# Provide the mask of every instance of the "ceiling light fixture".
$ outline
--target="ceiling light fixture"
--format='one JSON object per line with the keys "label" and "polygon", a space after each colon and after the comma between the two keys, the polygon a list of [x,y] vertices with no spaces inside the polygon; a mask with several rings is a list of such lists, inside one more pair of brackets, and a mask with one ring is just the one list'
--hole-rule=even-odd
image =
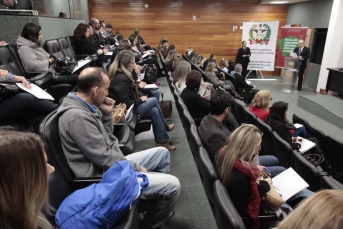
{"label": "ceiling light fixture", "polygon": [[284,4],[289,3],[289,1],[271,1],[270,4]]}

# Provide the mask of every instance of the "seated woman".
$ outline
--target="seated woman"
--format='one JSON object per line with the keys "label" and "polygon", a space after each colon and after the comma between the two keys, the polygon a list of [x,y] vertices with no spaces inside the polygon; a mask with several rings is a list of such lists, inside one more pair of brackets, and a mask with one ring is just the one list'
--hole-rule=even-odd
{"label": "seated woman", "polygon": [[221,62],[221,68],[224,72],[228,73],[228,69],[229,65],[228,67],[228,61],[223,58]]}
{"label": "seated woman", "polygon": [[[153,50],[149,50],[141,52],[141,51],[137,44],[138,39],[137,36],[131,36],[127,39],[129,39],[131,43],[131,50],[138,58],[139,56],[140,62],[142,62],[144,64],[156,64],[157,62],[157,58],[154,54],[154,52]],[[149,53],[151,54],[150,56],[145,58],[146,59],[142,59],[143,54],[147,54],[145,53]]]}
{"label": "seated woman", "polygon": [[153,123],[153,131],[154,133],[156,146],[162,146],[166,148],[170,151],[176,150],[176,147],[169,144],[168,141],[169,137],[166,131],[170,131],[174,128],[175,124],[168,125],[163,115],[158,102],[156,98],[152,97],[142,96],[140,98],[135,81],[132,76],[132,72],[135,66],[135,55],[130,51],[123,50],[116,56],[115,60],[112,64],[109,69],[109,77],[111,81],[109,89],[109,97],[117,101],[115,103],[125,103],[128,109],[132,104],[134,107],[134,112],[142,118],[151,118]]}
{"label": "seated woman", "polygon": [[269,104],[272,99],[270,91],[266,90],[263,90],[256,93],[252,101],[250,107],[249,105],[249,110],[256,115],[256,117],[261,119],[261,120],[265,122],[267,117],[269,113]]}
{"label": "seated woman", "polygon": [[100,44],[96,39],[92,40],[90,39],[91,35],[91,28],[85,24],[81,23],[75,28],[74,33],[74,38],[76,42],[76,45],[78,49],[81,54],[93,55],[95,54],[97,55],[99,59],[98,60],[99,64],[106,61],[112,57],[104,54],[108,53],[108,48],[102,48]]}
{"label": "seated woman", "polygon": [[173,82],[175,86],[179,91],[180,95],[182,92],[186,87],[186,79],[187,75],[191,72],[191,66],[188,61],[182,60],[181,60],[176,66],[175,70],[173,74]]}
{"label": "seated woman", "polygon": [[168,71],[173,72],[174,72],[173,63],[174,61],[178,56],[177,52],[175,50],[171,50],[168,54],[165,60],[166,66],[167,64]]}
{"label": "seated woman", "polygon": [[54,228],[43,215],[41,212],[44,208],[48,212],[50,211],[47,205],[48,191],[48,183],[49,175],[54,171],[54,167],[48,164],[46,156],[41,141],[37,135],[30,133],[26,133],[11,131],[0,131],[0,174],[2,174],[0,178],[0,191],[2,199],[0,206],[0,228]]}
{"label": "seated woman", "polygon": [[[220,181],[226,186],[231,199],[236,209],[241,217],[248,217],[252,218],[254,225],[254,229],[258,224],[258,215],[264,211],[260,206],[261,200],[270,189],[271,179],[269,178],[262,180],[257,184],[257,179],[261,175],[260,171],[252,162],[254,155],[258,155],[261,148],[262,133],[256,126],[249,124],[243,124],[233,132],[223,146],[217,157],[218,173]],[[309,196],[313,193],[305,189],[293,196],[290,200],[307,198]]]}
{"label": "seated woman", "polygon": [[[187,74],[186,81],[186,88],[182,91],[181,96],[188,110],[195,122],[198,127],[205,116],[209,114],[210,110],[210,101],[203,98],[198,94],[202,79],[201,74],[199,71],[194,70]],[[237,122],[231,112],[230,112],[225,120],[225,122],[230,129],[234,129],[239,126]]]}
{"label": "seated woman", "polygon": [[199,67],[200,64],[202,59],[201,55],[199,53],[195,53],[192,59],[191,60],[193,64]]}
{"label": "seated woman", "polygon": [[[0,125],[17,124],[21,125],[23,124],[33,126],[36,133],[38,133],[40,123],[45,117],[47,115],[58,108],[58,105],[51,102],[51,101],[43,99],[38,99],[31,94],[23,91],[24,92],[17,93],[6,98],[2,98],[0,93]],[[17,82],[22,83],[25,88],[31,89],[30,85],[24,77],[14,75],[9,72],[5,70],[0,70],[0,83],[9,82]]]}
{"label": "seated woman", "polygon": [[[41,47],[42,35],[41,27],[33,23],[27,23],[24,27],[22,32],[17,41],[18,53],[24,68],[26,72],[32,75],[35,74],[51,72],[49,73],[55,73],[53,66],[53,64],[56,58],[48,53]],[[56,75],[52,79],[52,84],[68,83],[75,84],[77,79],[77,74],[72,74],[70,75]]]}
{"label": "seated woman", "polygon": [[305,228],[328,229],[326,228],[334,229],[338,229],[342,228],[343,216],[343,190],[323,190],[314,194],[303,202],[285,219],[278,225],[277,229],[286,229]]}
{"label": "seated woman", "polygon": [[217,87],[221,86],[233,96],[238,98],[239,97],[240,97],[238,93],[237,93],[233,84],[229,80],[225,80],[225,76],[223,72],[219,73],[219,75],[222,77],[219,80],[216,74],[217,73],[216,64],[213,62],[209,62],[207,65],[205,72],[206,76],[210,83]]}

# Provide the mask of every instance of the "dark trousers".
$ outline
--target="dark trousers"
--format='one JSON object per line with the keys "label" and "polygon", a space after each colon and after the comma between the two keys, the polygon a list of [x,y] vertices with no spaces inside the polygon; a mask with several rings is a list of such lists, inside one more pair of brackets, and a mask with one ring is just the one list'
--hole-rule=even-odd
{"label": "dark trousers", "polygon": [[247,71],[248,63],[241,63],[243,70],[242,68],[242,72],[241,75],[245,78],[247,74]]}
{"label": "dark trousers", "polygon": [[303,63],[301,63],[301,65],[299,69],[298,78],[298,91],[300,91],[302,87],[303,79],[304,70],[306,69],[306,65],[303,66],[305,67],[302,67]]}
{"label": "dark trousers", "polygon": [[40,122],[42,121],[44,117],[54,110],[58,108],[58,105],[51,102],[52,101],[38,99],[32,95],[28,93],[22,92],[24,93],[19,93],[8,98],[3,101],[0,101],[0,124],[4,125],[5,124],[24,124],[34,126],[35,132],[37,132],[39,127]]}

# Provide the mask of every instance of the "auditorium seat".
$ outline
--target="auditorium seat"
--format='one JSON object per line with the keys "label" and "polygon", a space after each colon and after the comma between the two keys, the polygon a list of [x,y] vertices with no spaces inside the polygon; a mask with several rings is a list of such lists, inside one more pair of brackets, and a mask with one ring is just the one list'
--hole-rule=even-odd
{"label": "auditorium seat", "polygon": [[324,132],[314,127],[309,123],[308,122],[306,128],[308,135],[308,137],[316,138],[318,142],[320,150],[321,150],[324,154],[327,159],[327,153],[326,140],[326,136]]}
{"label": "auditorium seat", "polygon": [[202,143],[198,133],[197,128],[195,124],[191,124],[190,128],[189,139],[189,145],[194,158],[197,164],[197,161],[199,157],[199,149],[202,145]]}
{"label": "auditorium seat", "polygon": [[310,185],[309,189],[314,192],[318,190],[319,190],[320,184],[320,179],[321,175],[317,167],[313,165],[303,157],[300,153],[296,151],[292,151],[292,155],[291,160],[292,158],[292,164],[291,162],[293,169]]}
{"label": "auditorium seat", "polygon": [[85,58],[89,56],[90,55],[76,55],[73,50],[74,49],[70,46],[70,42],[67,41],[67,38],[64,37],[62,38],[57,39],[58,42],[64,55],[64,56],[68,57],[72,57],[76,59],[76,60],[80,60]]}
{"label": "auditorium seat", "polygon": [[65,57],[64,53],[63,53],[60,45],[57,40],[58,39],[53,39],[51,40],[47,40],[45,44],[46,48],[46,51],[51,55],[55,56],[57,58],[61,58]]}
{"label": "auditorium seat", "polygon": [[133,151],[135,140],[135,135],[134,131],[131,130],[129,126],[125,125],[121,127],[119,131],[115,136],[117,137],[118,141],[119,147],[125,156],[131,154]]}
{"label": "auditorium seat", "polygon": [[256,121],[256,117],[254,113],[251,112],[248,108],[244,108],[244,111],[246,122],[249,124],[255,125]]}
{"label": "auditorium seat", "polygon": [[291,167],[291,158],[292,152],[293,150],[289,144],[289,143],[284,140],[274,131],[272,134],[275,156],[278,158],[280,166],[287,168]]}
{"label": "auditorium seat", "polygon": [[205,192],[210,204],[212,209],[212,211],[214,211],[215,201],[214,202],[213,185],[214,183],[218,178],[217,172],[212,163],[207,150],[203,147],[200,147],[199,152],[199,157],[198,161],[200,170],[199,171],[202,181]]}
{"label": "auditorium seat", "polygon": [[215,205],[215,218],[217,225],[218,229],[226,229],[230,228],[237,229],[244,229],[246,228],[240,216],[232,202],[225,186],[218,180],[214,181],[213,189]]}
{"label": "auditorium seat", "polygon": [[275,152],[274,151],[274,145],[272,136],[272,132],[273,132],[270,126],[261,120],[262,119],[257,118],[255,124],[260,130],[263,133],[261,145],[261,149],[259,155],[272,155],[276,156]]}
{"label": "auditorium seat", "polygon": [[331,166],[335,174],[339,174],[343,176],[343,143],[339,140],[332,136],[328,135],[326,138],[326,143],[328,159]]}
{"label": "auditorium seat", "polygon": [[189,139],[190,135],[190,129],[191,125],[196,125],[196,124],[189,112],[187,108],[185,109],[183,109],[182,113],[184,113],[180,115],[181,121],[183,125],[187,138]]}
{"label": "auditorium seat", "polygon": [[244,111],[245,107],[245,104],[243,102],[236,99],[234,100],[235,104],[235,109],[237,120],[237,121],[239,124],[246,123],[245,115]]}
{"label": "auditorium seat", "polygon": [[343,192],[343,184],[338,181],[332,177],[330,176],[322,176],[320,179],[320,185],[321,189],[329,189],[342,190]]}
{"label": "auditorium seat", "polygon": [[308,123],[305,119],[301,118],[296,114],[294,112],[293,117],[293,121],[294,125],[296,123],[304,125],[305,127],[306,129],[306,127],[308,124]]}

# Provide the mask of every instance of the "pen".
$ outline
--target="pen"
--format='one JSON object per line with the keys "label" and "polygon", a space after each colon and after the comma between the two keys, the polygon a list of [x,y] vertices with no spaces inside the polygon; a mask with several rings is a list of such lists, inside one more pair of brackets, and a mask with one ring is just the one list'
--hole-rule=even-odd
{"label": "pen", "polygon": [[267,169],[264,169],[265,171],[271,174],[271,171]]}

